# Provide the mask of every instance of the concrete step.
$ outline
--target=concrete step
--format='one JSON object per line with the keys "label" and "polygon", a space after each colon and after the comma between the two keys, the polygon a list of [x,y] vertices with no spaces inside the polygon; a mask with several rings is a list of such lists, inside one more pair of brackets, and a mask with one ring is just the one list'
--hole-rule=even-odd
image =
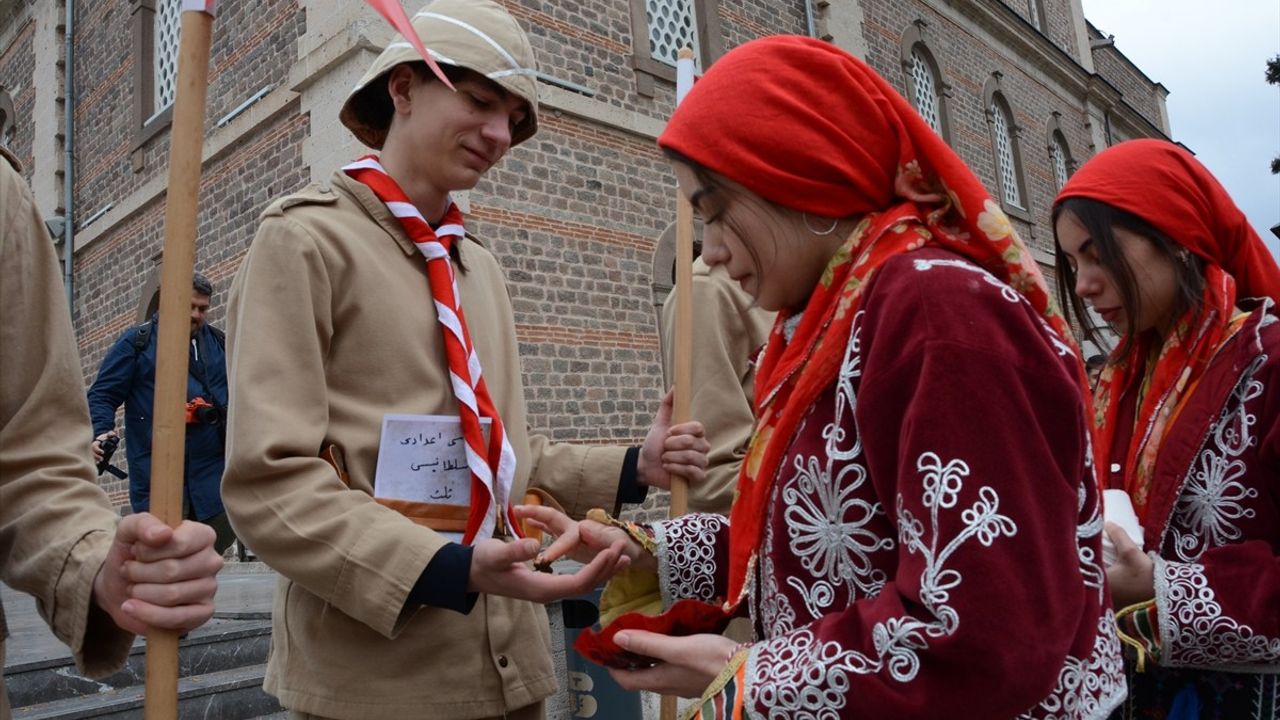
{"label": "concrete step", "polygon": [[[279,712],[281,708],[273,697],[266,694],[261,688],[266,664],[235,668],[179,679],[179,710],[177,720],[245,720]],[[143,718],[145,689],[141,684],[88,695],[82,695],[13,709],[13,720],[80,720],[84,718],[115,720],[134,720]]]}
{"label": "concrete step", "polygon": [[[18,708],[85,696],[99,697],[109,692],[143,684],[145,680],[145,641],[140,639],[134,646],[124,669],[100,681],[83,678],[76,671],[73,660],[66,656],[10,665],[5,668],[5,681],[13,708]],[[265,663],[270,648],[270,621],[258,619],[250,620],[215,619],[180,641],[178,677],[191,677]]]}

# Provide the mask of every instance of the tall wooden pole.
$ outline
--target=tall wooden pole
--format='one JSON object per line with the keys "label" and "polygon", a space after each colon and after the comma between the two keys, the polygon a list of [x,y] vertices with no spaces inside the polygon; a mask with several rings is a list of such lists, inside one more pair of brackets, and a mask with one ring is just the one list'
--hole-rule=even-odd
{"label": "tall wooden pole", "polygon": [[[150,512],[174,528],[181,523],[184,478],[185,420],[192,285],[206,95],[213,17],[203,3],[183,2],[176,95],[173,114],[158,327],[151,473]],[[153,628],[147,632],[145,720],[172,720],[177,717],[178,632]]]}
{"label": "tall wooden pole", "polygon": [[[674,300],[676,306],[674,336],[673,378],[674,382],[672,423],[680,423],[690,421],[693,322],[692,304],[693,220],[691,202],[677,190],[676,245]],[[692,87],[694,79],[693,51],[683,47],[678,53],[677,72],[677,106]],[[688,482],[683,477],[672,476],[670,517],[677,517],[688,512]],[[675,720],[677,712],[677,697],[663,695],[661,705],[661,720]]]}

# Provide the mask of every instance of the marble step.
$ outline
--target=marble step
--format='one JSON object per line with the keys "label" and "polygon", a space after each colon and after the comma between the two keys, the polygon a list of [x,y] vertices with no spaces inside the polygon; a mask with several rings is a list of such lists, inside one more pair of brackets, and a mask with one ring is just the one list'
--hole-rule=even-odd
{"label": "marble step", "polygon": [[[177,720],[245,720],[278,714],[281,709],[274,697],[267,695],[261,688],[265,670],[263,665],[244,666],[179,679],[179,704]],[[142,720],[144,711],[144,685],[133,685],[96,694],[68,697],[50,702],[13,708],[13,720],[80,720],[86,718],[113,720]]]}
{"label": "marble step", "polygon": [[[140,639],[135,643],[124,669],[102,680],[90,680],[79,675],[69,654],[59,657],[9,665],[5,669],[5,682],[14,711],[24,707],[81,697],[95,697],[143,684],[145,679],[145,641]],[[270,621],[263,619],[244,620],[215,619],[179,642],[179,678],[192,677],[266,663],[270,645]]]}

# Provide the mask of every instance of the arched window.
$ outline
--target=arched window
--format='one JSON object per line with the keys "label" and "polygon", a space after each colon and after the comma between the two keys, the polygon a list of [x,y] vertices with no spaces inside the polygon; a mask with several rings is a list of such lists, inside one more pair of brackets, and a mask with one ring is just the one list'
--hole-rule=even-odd
{"label": "arched window", "polygon": [[1055,189],[1061,189],[1066,183],[1074,168],[1074,161],[1060,124],[1060,114],[1055,111],[1051,116],[1047,129],[1048,150],[1055,181]]}
{"label": "arched window", "polygon": [[1001,85],[1001,75],[998,71],[988,80],[984,95],[995,160],[996,175],[1000,198],[1006,211],[1018,215],[1025,215],[1029,208],[1018,140],[1018,129]]}
{"label": "arched window", "polygon": [[942,129],[937,78],[930,64],[926,59],[922,50],[922,46],[918,45],[912,52],[912,96],[916,108],[934,131],[941,135]]}
{"label": "arched window", "polygon": [[1060,134],[1055,134],[1050,149],[1057,189],[1061,189],[1067,182],[1069,175],[1066,145],[1064,140]]}
{"label": "arched window", "polygon": [[991,116],[992,130],[999,174],[999,180],[1003,201],[1018,207],[1025,207],[1017,180],[1017,164],[1015,158],[1012,122],[1001,96],[997,95],[989,106]]}
{"label": "arched window", "polygon": [[939,66],[924,39],[924,34],[927,24],[922,20],[917,20],[904,31],[900,48],[900,59],[907,81],[907,97],[929,126],[945,140],[949,139],[949,123],[947,102],[949,88],[943,81]]}

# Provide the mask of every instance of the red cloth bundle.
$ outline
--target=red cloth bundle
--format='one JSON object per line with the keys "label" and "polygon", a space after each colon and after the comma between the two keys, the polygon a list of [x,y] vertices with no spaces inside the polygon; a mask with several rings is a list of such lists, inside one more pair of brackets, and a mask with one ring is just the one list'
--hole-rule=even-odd
{"label": "red cloth bundle", "polygon": [[614,638],[617,632],[624,630],[641,630],[673,636],[683,636],[701,633],[721,633],[732,619],[718,605],[690,599],[677,601],[667,612],[657,615],[648,615],[638,612],[632,612],[621,615],[612,623],[598,631],[591,629],[583,631],[574,643],[575,650],[584,657],[599,665],[623,669],[632,669],[651,666],[658,663],[656,659],[624,650],[615,643]]}

